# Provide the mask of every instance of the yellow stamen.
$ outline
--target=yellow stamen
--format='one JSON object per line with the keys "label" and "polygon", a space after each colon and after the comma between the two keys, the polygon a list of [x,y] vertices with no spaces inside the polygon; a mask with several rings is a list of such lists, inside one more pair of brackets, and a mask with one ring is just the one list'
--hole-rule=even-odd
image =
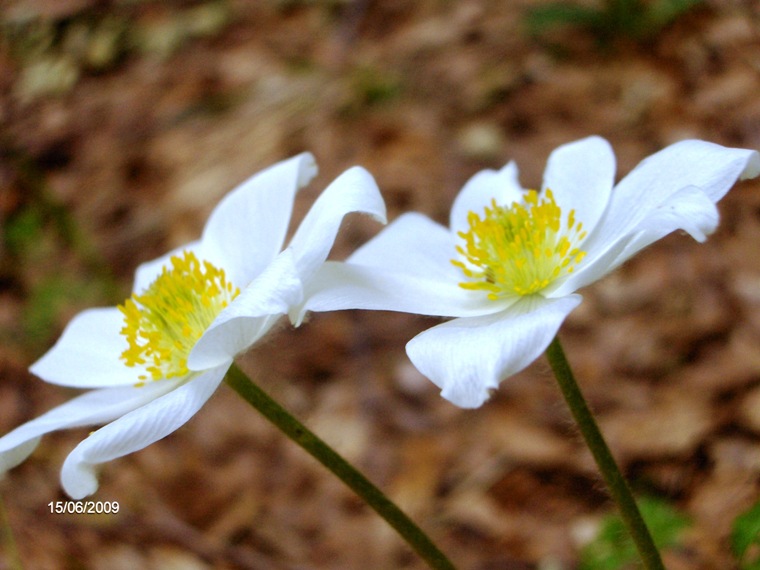
{"label": "yellow stamen", "polygon": [[130,367],[141,366],[148,373],[139,376],[141,386],[145,381],[188,375],[187,358],[190,351],[200,337],[217,316],[241,291],[228,281],[223,270],[206,261],[200,262],[194,253],[185,251],[181,255],[170,257],[171,268],[164,266],[161,273],[142,294],[134,294],[118,308],[124,316],[124,326],[121,330],[129,346],[121,355],[121,359]]}
{"label": "yellow stamen", "polygon": [[489,299],[493,300],[514,295],[523,296],[537,293],[558,279],[572,273],[586,254],[576,246],[587,236],[581,223],[577,223],[574,210],[570,211],[563,227],[561,209],[556,203],[552,192],[548,188],[541,200],[535,190],[527,191],[523,203],[514,203],[508,207],[499,206],[494,199],[486,208],[482,217],[474,212],[468,213],[469,231],[457,233],[465,242],[455,249],[465,260],[452,260],[453,264],[461,269],[468,280],[458,284],[465,289],[486,291]]}

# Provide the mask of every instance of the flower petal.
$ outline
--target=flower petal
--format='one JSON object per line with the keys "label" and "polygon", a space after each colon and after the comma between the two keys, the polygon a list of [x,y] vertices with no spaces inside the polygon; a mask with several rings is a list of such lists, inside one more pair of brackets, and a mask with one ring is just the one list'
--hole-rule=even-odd
{"label": "flower petal", "polygon": [[609,206],[599,225],[582,246],[591,258],[601,255],[620,239],[637,231],[637,227],[658,207],[683,188],[690,186],[698,186],[714,203],[722,198],[738,179],[751,178],[760,174],[760,155],[755,151],[723,147],[719,145],[699,140],[687,140],[672,145],[644,160],[617,185],[613,192]]}
{"label": "flower petal", "polygon": [[484,170],[477,173],[467,181],[453,202],[450,218],[450,225],[451,231],[455,237],[461,231],[467,231],[469,227],[467,216],[471,211],[482,215],[485,207],[489,205],[494,198],[499,205],[510,205],[515,202],[521,202],[524,192],[518,180],[518,168],[514,162],[510,162],[499,171],[490,170]]}
{"label": "flower petal", "polygon": [[280,162],[253,176],[225,196],[212,212],[203,231],[202,242],[202,254],[204,258],[225,270],[229,279],[241,287],[246,285],[268,265],[280,251],[290,222],[295,194],[297,190],[306,185],[318,173],[312,154],[304,153],[288,160]]}
{"label": "flower petal", "polygon": [[199,371],[229,363],[241,352],[248,348],[266,333],[275,321],[269,317],[287,314],[291,307],[301,303],[303,296],[302,285],[298,276],[291,249],[286,249],[223,310],[201,337],[190,352],[187,363],[189,369]]}
{"label": "flower petal", "polygon": [[579,294],[555,299],[546,299],[537,296],[524,298],[518,303],[500,313],[479,317],[456,319],[434,327],[418,335],[407,344],[407,354],[416,367],[442,389],[441,395],[456,405],[465,408],[477,408],[489,398],[489,390],[495,389],[500,381],[524,369],[546,349],[565,318],[581,301]]}
{"label": "flower petal", "polygon": [[319,312],[349,309],[387,310],[435,316],[451,316],[458,317],[488,314],[502,310],[511,304],[512,300],[490,301],[480,292],[466,290],[458,286],[458,278],[437,279],[433,276],[412,275],[383,268],[328,261],[318,271],[305,290],[303,304],[291,312],[291,320],[296,326],[300,325],[307,311]]}
{"label": "flower petal", "polygon": [[451,262],[456,256],[455,243],[451,232],[443,226],[418,213],[407,213],[400,216],[352,254],[347,261],[353,265],[370,266],[393,272],[438,280],[446,279],[455,281],[461,279],[461,275]]}
{"label": "flower petal", "polygon": [[19,464],[33,451],[42,435],[59,430],[107,423],[161,396],[176,387],[178,381],[161,381],[150,383],[142,387],[119,387],[90,391],[71,400],[22,425],[0,438],[0,474]]}
{"label": "flower petal", "polygon": [[382,223],[386,221],[385,205],[375,181],[371,174],[361,167],[353,167],[343,173],[328,186],[315,202],[303,220],[292,239],[289,246],[293,251],[295,262],[302,280],[307,281],[316,270],[326,259],[334,243],[338,230],[345,215],[352,212],[361,212],[371,216]]}
{"label": "flower petal", "polygon": [[49,383],[78,388],[97,388],[132,385],[139,382],[137,369],[127,367],[120,358],[121,353],[127,348],[127,342],[120,332],[123,325],[123,315],[115,308],[98,308],[86,310],[76,315],[66,327],[55,345],[44,355],[30,367],[30,371]]}
{"label": "flower petal", "polygon": [[616,163],[612,148],[606,140],[595,135],[572,143],[563,145],[554,150],[548,160],[544,176],[543,189],[550,188],[565,217],[571,210],[575,210],[575,219],[583,223],[584,230],[589,232],[594,228],[608,204],[614,182]]}
{"label": "flower petal", "polygon": [[64,462],[61,474],[62,487],[70,497],[77,500],[96,492],[98,485],[95,468],[98,464],[115,459],[144,448],[170,434],[189,420],[211,396],[221,382],[228,367],[226,365],[211,370],[196,377],[168,393],[120,417],[109,424],[91,434],[72,451]]}
{"label": "flower petal", "polygon": [[298,326],[307,311],[323,311],[351,309],[389,310],[439,316],[469,316],[486,314],[501,310],[507,306],[496,304],[477,292],[463,289],[458,284],[464,277],[451,261],[456,255],[451,232],[441,225],[418,213],[407,213],[399,217],[351,255],[346,263],[326,262],[305,287],[303,305],[291,313],[291,320]]}
{"label": "flower petal", "polygon": [[651,212],[636,229],[636,233],[628,243],[623,251],[616,259],[610,270],[616,268],[645,247],[676,230],[682,230],[686,232],[699,242],[704,242],[709,234],[713,233],[717,227],[719,220],[719,212],[712,200],[699,188],[691,186],[682,189],[670,196],[666,201]]}
{"label": "flower petal", "polygon": [[39,444],[41,437],[35,437],[24,441],[15,446],[4,451],[0,451],[0,475],[20,464],[30,456]]}

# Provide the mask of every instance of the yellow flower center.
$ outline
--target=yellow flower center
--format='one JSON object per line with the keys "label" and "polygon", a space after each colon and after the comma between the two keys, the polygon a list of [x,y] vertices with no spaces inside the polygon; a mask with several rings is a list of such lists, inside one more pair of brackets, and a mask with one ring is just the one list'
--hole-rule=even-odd
{"label": "yellow flower center", "polygon": [[509,207],[499,206],[494,199],[482,217],[472,211],[468,213],[469,231],[457,233],[465,242],[456,248],[465,260],[452,260],[453,264],[461,269],[468,280],[458,284],[465,289],[484,290],[492,300],[516,295],[523,296],[540,292],[556,280],[573,272],[586,254],[576,246],[587,236],[580,223],[575,221],[575,211],[571,210],[567,216],[566,223],[562,225],[562,210],[556,203],[552,191],[547,189],[541,200],[535,190],[527,191],[523,204],[515,202]]}
{"label": "yellow flower center", "polygon": [[194,253],[185,251],[181,255],[170,257],[171,268],[164,266],[161,273],[142,294],[135,294],[118,307],[124,316],[124,326],[121,330],[129,346],[120,356],[129,367],[142,366],[147,373],[139,376],[141,383],[149,379],[155,380],[188,375],[187,358],[196,342],[216,317],[241,291],[228,281],[223,270],[206,261],[200,262]]}

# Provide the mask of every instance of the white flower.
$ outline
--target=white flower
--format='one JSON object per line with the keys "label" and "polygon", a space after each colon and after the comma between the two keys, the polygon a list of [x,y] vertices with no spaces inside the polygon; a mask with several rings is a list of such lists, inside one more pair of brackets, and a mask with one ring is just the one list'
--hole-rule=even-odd
{"label": "white flower", "polygon": [[519,184],[517,166],[511,162],[499,171],[481,171],[466,183],[453,204],[448,229],[415,212],[401,216],[342,263],[328,262],[306,290],[306,302],[291,317],[298,323],[306,312],[354,308],[399,311],[456,318],[421,333],[407,344],[407,353],[416,367],[442,389],[442,396],[462,407],[479,407],[501,380],[522,370],[546,349],[566,317],[582,300],[576,291],[604,276],[646,246],[679,228],[701,241],[718,226],[718,213],[715,205],[738,179],[754,177],[760,173],[760,159],[755,151],[728,148],[698,140],[681,141],[649,157],[614,187],[615,161],[610,145],[603,138],[591,137],[557,148],[549,158],[540,192],[524,190]]}
{"label": "white flower", "polygon": [[34,450],[42,434],[61,429],[107,424],[84,439],[66,458],[61,473],[62,488],[76,500],[97,490],[97,465],[141,449],[173,432],[191,418],[215,391],[235,357],[262,337],[281,315],[303,299],[303,288],[329,254],[343,216],[352,211],[365,212],[384,222],[385,208],[374,180],[365,170],[355,167],[341,174],[318,198],[295,233],[288,247],[282,251],[296,192],[317,174],[313,156],[305,153],[259,172],[226,196],[211,213],[200,239],[138,268],[131,298],[123,306],[85,310],[71,321],[54,347],[31,367],[31,371],[48,382],[62,386],[93,389],[0,437],[0,474],[24,460]]}

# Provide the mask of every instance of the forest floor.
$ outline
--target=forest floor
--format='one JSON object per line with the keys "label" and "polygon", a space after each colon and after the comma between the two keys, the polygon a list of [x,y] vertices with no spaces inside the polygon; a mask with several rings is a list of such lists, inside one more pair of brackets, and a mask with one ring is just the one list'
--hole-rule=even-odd
{"label": "forest floor", "polygon": [[[752,0],[707,1],[647,37],[601,39],[579,29],[548,30],[540,42],[525,31],[525,12],[538,1],[183,1],[9,0],[3,3],[0,54],[0,434],[72,397],[74,393],[33,378],[27,367],[51,346],[71,317],[87,307],[118,304],[129,294],[136,265],[197,237],[210,210],[231,187],[270,164],[308,149],[316,156],[321,174],[296,200],[296,222],[328,183],[349,166],[360,164],[374,174],[388,206],[390,220],[413,209],[446,224],[453,197],[474,172],[516,160],[524,187],[539,187],[547,155],[560,144],[598,133],[613,143],[621,177],[645,157],[679,139],[697,138],[735,147],[760,148],[760,6]],[[412,367],[403,351],[406,341],[436,320],[396,313],[348,311],[314,316],[298,330],[284,324],[241,360],[241,366],[284,405],[359,467],[422,525],[461,569],[570,570],[613,509],[543,358],[501,386],[481,409],[458,410]],[[575,371],[613,450],[638,494],[651,496],[689,518],[690,524],[664,556],[669,570],[735,569],[729,541],[734,520],[759,500],[760,480],[760,183],[739,183],[720,204],[721,226],[704,245],[684,235],[668,236],[583,293],[585,302],[567,320],[560,334]],[[120,502],[118,515],[51,515],[48,503],[64,499],[58,473],[67,454],[88,432],[78,429],[46,436],[35,453],[0,482],[6,518],[0,546],[0,568],[15,568],[10,533],[24,568],[420,569],[425,567],[385,523],[308,456],[223,386],[188,425],[147,449],[104,465],[96,500]],[[355,215],[345,223],[331,257],[342,259],[379,230],[379,224]]]}

